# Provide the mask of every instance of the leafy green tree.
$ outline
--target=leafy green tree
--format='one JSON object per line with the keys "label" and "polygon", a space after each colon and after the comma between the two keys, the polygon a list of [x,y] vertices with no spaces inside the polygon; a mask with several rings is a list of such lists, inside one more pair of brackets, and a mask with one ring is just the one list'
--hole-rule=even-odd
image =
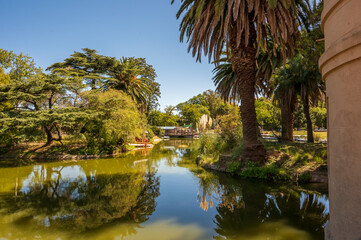
{"label": "leafy green tree", "polygon": [[294,118],[293,113],[296,109],[297,103],[297,94],[300,98],[303,111],[307,126],[307,138],[308,142],[313,142],[313,130],[310,112],[310,107],[323,98],[323,93],[325,88],[318,69],[318,61],[324,50],[324,44],[318,40],[323,39],[320,23],[323,6],[323,1],[318,2],[315,0],[305,0],[304,13],[303,21],[304,26],[301,32],[301,37],[297,51],[297,55],[288,61],[287,65],[283,67],[276,75],[279,79],[278,83],[279,85],[276,90],[275,95],[279,99],[284,111],[282,116],[283,122],[283,135],[282,139],[285,141],[293,141],[292,131]]}
{"label": "leafy green tree", "polygon": [[219,94],[211,90],[207,90],[201,94],[198,94],[198,95],[191,98],[187,101],[179,105],[179,106],[184,105],[197,105],[201,107],[201,108],[205,107],[207,108],[209,112],[209,116],[213,119],[213,123],[214,127],[216,126],[220,117],[227,114],[232,111],[233,105],[228,102],[223,100]]}
{"label": "leafy green tree", "polygon": [[179,116],[165,112],[166,113],[156,110],[152,111],[148,114],[148,123],[153,126],[178,126]]}
{"label": "leafy green tree", "polygon": [[50,144],[54,141],[62,142],[62,129],[72,130],[81,129],[81,123],[92,118],[92,113],[86,110],[74,107],[67,104],[68,98],[67,94],[71,90],[67,86],[68,80],[62,77],[54,74],[49,75],[42,73],[41,69],[36,67],[33,59],[25,55],[21,54],[17,55],[10,51],[2,50],[0,52],[1,59],[0,66],[7,69],[9,78],[8,81],[0,86],[0,103],[12,103],[2,109],[0,121],[1,126],[0,137],[3,143],[11,144],[26,140],[41,140],[44,133],[46,137],[46,145]]}
{"label": "leafy green tree", "polygon": [[74,82],[74,87],[78,87],[82,83],[89,87],[93,90],[98,89],[107,90],[111,88],[124,91],[135,101],[140,105],[140,109],[145,113],[157,108],[160,95],[160,84],[155,81],[156,73],[152,65],[149,65],[144,58],[139,58],[131,57],[129,58],[123,57],[119,60],[113,57],[104,56],[97,53],[97,51],[92,49],[84,48],[82,52],[76,52],[62,62],[54,64],[47,69],[52,71],[54,73],[70,79]]}
{"label": "leafy green tree", "polygon": [[98,113],[98,117],[92,121],[87,123],[84,131],[88,139],[89,147],[97,148],[101,152],[112,153],[127,142],[133,141],[137,138],[142,138],[145,130],[146,124],[144,117],[140,114],[134,101],[126,94],[123,91],[111,89],[105,92],[95,91],[89,91],[84,93],[84,97],[87,101],[87,108]]}
{"label": "leafy green tree", "polygon": [[199,0],[183,0],[180,8],[177,17],[183,17],[180,27],[181,35],[181,41],[186,37],[189,42],[189,48],[199,61],[203,53],[208,55],[210,60],[213,56],[217,63],[225,46],[230,50],[231,54],[230,58],[241,90],[237,94],[242,103],[241,108],[243,127],[243,138],[244,142],[243,157],[251,160],[264,162],[266,154],[263,145],[259,142],[257,132],[257,121],[255,109],[256,60],[257,51],[267,45],[268,40],[273,40],[274,48],[282,47],[284,57],[289,49],[293,47],[298,34],[297,20],[295,1],[261,1],[249,0],[245,1],[225,0],[211,0],[207,1]]}
{"label": "leafy green tree", "polygon": [[237,107],[233,107],[227,114],[223,115],[221,115],[218,119],[218,125],[217,129],[218,133],[220,133],[226,144],[225,150],[231,150],[235,147],[237,147],[242,140],[242,125],[240,119],[241,118],[239,108]]}
{"label": "leafy green tree", "polygon": [[255,101],[256,110],[257,118],[259,126],[260,126],[265,130],[271,131],[272,130],[276,130],[280,129],[280,113],[280,109],[272,104],[272,101],[265,98],[260,98]]}
{"label": "leafy green tree", "polygon": [[[91,113],[82,109],[71,107],[63,107],[63,93],[65,92],[64,79],[53,75],[48,75],[43,74],[34,76],[22,81],[13,81],[9,84],[0,86],[0,102],[15,102],[14,106],[6,109],[1,112],[0,124],[3,126],[0,133],[4,140],[8,135],[8,141],[15,142],[28,139],[34,139],[34,137],[39,136],[44,132],[46,136],[46,145],[50,144],[54,141],[58,141],[62,143],[62,128],[72,128],[79,125],[80,122],[87,120],[91,118]],[[11,139],[9,135],[15,135]]]}
{"label": "leafy green tree", "polygon": [[201,117],[205,114],[209,116],[210,114],[208,108],[202,105],[182,103],[177,105],[177,108],[180,113],[180,120],[183,125],[191,125],[195,128]]}
{"label": "leafy green tree", "polygon": [[[3,68],[0,67],[0,86],[9,84],[10,82],[10,78],[9,74],[6,74],[3,69]],[[11,102],[9,101],[5,101],[0,103],[0,108],[1,112],[3,110],[11,107]]]}
{"label": "leafy green tree", "polygon": [[176,110],[176,106],[169,105],[165,107],[164,112],[169,115],[174,115],[174,111]]}
{"label": "leafy green tree", "polygon": [[310,113],[312,121],[315,125],[316,127],[321,128],[327,128],[327,109],[325,108],[318,107],[314,107],[310,109]]}
{"label": "leafy green tree", "polygon": [[87,48],[82,48],[83,52],[75,52],[68,58],[67,58],[62,62],[51,65],[47,70],[50,70],[54,73],[56,73],[66,77],[81,78],[87,86],[91,87],[92,90],[99,88],[104,87],[105,84],[108,77],[105,73],[107,69],[113,66],[115,59],[110,57],[106,57],[98,54],[96,50],[91,49]]}

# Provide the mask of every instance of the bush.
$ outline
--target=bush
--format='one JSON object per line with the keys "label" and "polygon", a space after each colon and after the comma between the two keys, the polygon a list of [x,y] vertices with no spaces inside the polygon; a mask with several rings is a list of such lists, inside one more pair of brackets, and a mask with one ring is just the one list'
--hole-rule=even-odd
{"label": "bush", "polygon": [[259,165],[252,162],[248,162],[247,167],[246,169],[242,171],[239,175],[244,178],[248,178],[255,179],[272,181],[276,182],[285,181],[290,181],[291,177],[287,174],[285,170],[279,168],[275,165],[274,164],[262,167],[259,166]]}
{"label": "bush", "polygon": [[302,174],[298,175],[297,182],[300,183],[309,183],[311,179],[311,174],[308,172],[304,172],[306,173],[300,173]]}
{"label": "bush", "polygon": [[163,129],[159,128],[156,126],[151,126],[150,128],[155,135],[159,137],[163,137],[165,132]]}
{"label": "bush", "polygon": [[201,136],[198,142],[195,147],[198,153],[198,154],[207,156],[212,155],[215,157],[218,156],[223,149],[224,142],[222,140],[218,135],[205,134]]}
{"label": "bush", "polygon": [[137,138],[142,138],[146,129],[144,118],[138,111],[136,103],[127,95],[123,91],[113,90],[112,89],[105,92],[101,92],[94,90],[83,93],[88,102],[89,108],[97,112],[99,117],[87,123],[85,127],[87,131],[85,132],[88,142],[88,147],[93,153],[97,152],[110,154],[115,153],[119,150],[124,150],[124,143],[133,141]]}
{"label": "bush", "polygon": [[293,158],[296,162],[304,164],[307,164],[309,161],[308,155],[306,154],[300,154],[298,151],[294,156]]}
{"label": "bush", "polygon": [[319,164],[322,164],[324,161],[321,157],[317,156],[315,156],[314,159],[315,162]]}
{"label": "bush", "polygon": [[240,174],[239,173],[241,169],[241,163],[239,162],[234,161],[228,164],[228,172],[232,174],[232,175],[236,174]]}
{"label": "bush", "polygon": [[233,108],[231,113],[227,115],[224,115],[217,120],[219,121],[218,128],[218,132],[221,136],[224,141],[225,145],[224,146],[225,150],[232,150],[236,147],[239,146],[243,139],[242,128],[242,127],[239,110],[238,108]]}

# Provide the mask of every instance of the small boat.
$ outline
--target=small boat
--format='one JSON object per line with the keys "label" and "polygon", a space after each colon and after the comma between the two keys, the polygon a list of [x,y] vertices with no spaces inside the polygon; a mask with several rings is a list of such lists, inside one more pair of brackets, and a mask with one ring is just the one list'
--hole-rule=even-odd
{"label": "small boat", "polygon": [[136,148],[145,148],[143,147],[147,148],[151,148],[155,145],[148,143],[137,143],[135,144],[127,144],[130,146],[134,146]]}
{"label": "small boat", "polygon": [[199,139],[199,135],[195,135],[194,134],[193,139]]}
{"label": "small boat", "polygon": [[165,140],[169,140],[171,138],[168,136],[163,136],[162,139]]}

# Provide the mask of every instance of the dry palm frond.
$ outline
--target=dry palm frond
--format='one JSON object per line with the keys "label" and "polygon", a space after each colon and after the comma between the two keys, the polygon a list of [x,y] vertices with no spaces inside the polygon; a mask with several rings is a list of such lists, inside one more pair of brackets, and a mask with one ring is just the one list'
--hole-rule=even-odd
{"label": "dry palm frond", "polygon": [[[289,51],[293,49],[298,35],[298,27],[295,0],[182,0],[182,4],[177,14],[178,19],[182,16],[180,28],[182,41],[186,38],[189,43],[189,50],[200,61],[203,53],[210,58],[219,59],[222,51],[229,40],[230,30],[236,28],[237,36],[236,42],[238,47],[247,47],[251,45],[259,50],[262,46],[266,46],[268,41],[272,40],[274,44],[272,49],[282,48],[284,58]],[[250,30],[252,24],[256,30],[256,42],[249,42]]]}

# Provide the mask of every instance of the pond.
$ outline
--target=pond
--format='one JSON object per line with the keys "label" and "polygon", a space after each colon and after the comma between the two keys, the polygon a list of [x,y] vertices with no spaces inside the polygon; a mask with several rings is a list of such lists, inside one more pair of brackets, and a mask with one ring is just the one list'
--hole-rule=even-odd
{"label": "pond", "polygon": [[269,184],[252,181],[246,181],[226,175],[208,172],[197,166],[189,153],[192,140],[168,140],[157,145],[151,150],[140,151],[117,158],[49,163],[18,167],[0,167],[0,239],[119,239],[142,240],[147,239],[174,240],[231,239],[237,240],[272,239],[324,239],[323,229],[328,220],[329,212],[327,186],[294,186]]}

